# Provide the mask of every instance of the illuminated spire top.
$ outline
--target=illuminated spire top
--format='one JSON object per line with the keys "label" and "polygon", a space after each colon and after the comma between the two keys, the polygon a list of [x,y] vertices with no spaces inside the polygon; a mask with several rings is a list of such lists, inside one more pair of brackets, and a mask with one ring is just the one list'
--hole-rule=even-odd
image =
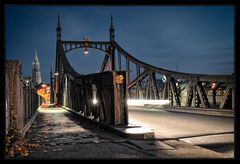
{"label": "illuminated spire top", "polygon": [[37,50],[35,47],[35,55],[34,62],[39,63]]}

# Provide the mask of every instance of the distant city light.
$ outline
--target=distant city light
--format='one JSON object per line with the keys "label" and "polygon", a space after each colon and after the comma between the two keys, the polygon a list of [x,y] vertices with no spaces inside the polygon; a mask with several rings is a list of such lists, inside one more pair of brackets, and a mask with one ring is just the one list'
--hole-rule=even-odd
{"label": "distant city light", "polygon": [[163,75],[163,80],[162,78],[163,82],[166,82],[166,77],[167,76]]}
{"label": "distant city light", "polygon": [[40,86],[45,87],[46,87],[46,84],[43,84]]}
{"label": "distant city light", "polygon": [[215,89],[216,85],[216,83],[212,83],[212,89]]}

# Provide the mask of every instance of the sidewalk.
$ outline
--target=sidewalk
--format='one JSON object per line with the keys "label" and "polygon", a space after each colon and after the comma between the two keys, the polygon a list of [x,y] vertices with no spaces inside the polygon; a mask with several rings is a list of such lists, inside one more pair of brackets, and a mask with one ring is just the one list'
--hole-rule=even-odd
{"label": "sidewalk", "polygon": [[27,133],[25,138],[27,139],[28,143],[39,144],[39,148],[31,148],[29,156],[23,158],[30,159],[121,159],[119,158],[128,159],[154,159],[177,158],[224,158],[222,154],[181,141],[177,140],[135,140],[121,137],[107,131],[99,126],[94,125],[78,116],[73,114],[62,108],[41,108],[36,119]]}

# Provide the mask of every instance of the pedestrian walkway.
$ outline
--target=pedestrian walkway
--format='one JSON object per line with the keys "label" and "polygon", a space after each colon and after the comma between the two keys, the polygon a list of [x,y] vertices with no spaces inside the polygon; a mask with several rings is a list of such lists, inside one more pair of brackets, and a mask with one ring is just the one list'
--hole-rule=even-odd
{"label": "pedestrian walkway", "polygon": [[30,156],[23,158],[34,159],[117,159],[121,158],[126,159],[151,159],[174,158],[224,158],[221,154],[177,140],[166,140],[162,141],[156,140],[134,140],[121,137],[109,132],[102,128],[92,124],[84,119],[62,108],[40,108],[39,113],[25,137],[28,143],[40,145],[39,147],[30,149]]}
{"label": "pedestrian walkway", "polygon": [[142,153],[129,148],[124,145],[126,139],[122,138],[110,133],[105,132],[105,130],[100,128],[95,125],[90,125],[90,123],[73,114],[62,108],[42,108],[39,112],[37,117],[29,131],[26,135],[29,143],[36,143],[40,145],[40,148],[31,150],[29,158],[56,158],[54,159],[63,158],[73,159],[92,158],[144,158],[147,156]]}

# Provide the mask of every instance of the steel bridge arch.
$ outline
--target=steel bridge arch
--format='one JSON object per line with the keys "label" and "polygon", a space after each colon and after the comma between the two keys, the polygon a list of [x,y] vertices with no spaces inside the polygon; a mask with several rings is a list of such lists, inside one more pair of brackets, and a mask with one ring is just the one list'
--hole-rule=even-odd
{"label": "steel bridge arch", "polygon": [[[110,52],[108,51],[108,47],[110,47],[110,42],[106,42],[94,41],[88,41],[88,45],[86,46],[84,45],[84,41],[62,41],[62,43],[64,47],[64,53],[66,53],[76,49],[81,49],[86,48],[95,49],[105,53],[110,56],[111,56]],[[67,48],[67,46],[69,47],[71,48]],[[104,49],[102,48],[103,46],[104,48]]]}
{"label": "steel bridge arch", "polygon": [[[57,55],[56,63],[58,63],[56,66],[56,70],[62,72],[62,68],[64,68],[64,73],[66,73],[70,76],[78,77],[82,76],[75,71],[71,66],[66,57],[66,53],[75,49],[84,48],[92,48],[104,52],[105,56],[100,72],[104,72],[106,64],[110,56],[111,70],[115,72],[115,66],[117,67],[117,63],[115,64],[115,55],[118,55],[118,70],[124,70],[121,65],[122,57],[126,59],[126,70],[128,75],[128,81],[130,78],[130,62],[136,65],[137,77],[130,82],[129,80],[127,84],[128,91],[135,88],[136,98],[139,98],[139,94],[141,89],[141,82],[148,76],[147,83],[147,87],[145,95],[145,98],[150,99],[153,97],[155,99],[171,99],[171,105],[177,104],[176,105],[181,107],[181,102],[179,98],[179,92],[177,89],[177,84],[176,80],[180,79],[184,79],[189,81],[190,86],[187,95],[186,106],[191,107],[191,106],[198,107],[201,105],[204,108],[211,108],[206,91],[206,86],[203,85],[204,82],[208,83],[217,83],[217,85],[225,84],[223,99],[220,103],[219,108],[223,108],[228,100],[229,103],[229,97],[231,97],[232,109],[236,108],[235,107],[235,75],[215,75],[201,74],[178,72],[169,70],[151,65],[140,60],[139,60],[129,53],[122,48],[114,39],[114,30],[110,31],[110,42],[100,41],[88,41],[86,46],[86,41],[62,41],[58,30],[57,36],[59,36],[57,40]],[[156,74],[166,75],[166,81],[163,90],[159,94],[159,89],[156,82]],[[64,76],[61,72],[59,76]],[[144,69],[141,73],[141,68]],[[114,54],[116,50],[117,54]]]}

